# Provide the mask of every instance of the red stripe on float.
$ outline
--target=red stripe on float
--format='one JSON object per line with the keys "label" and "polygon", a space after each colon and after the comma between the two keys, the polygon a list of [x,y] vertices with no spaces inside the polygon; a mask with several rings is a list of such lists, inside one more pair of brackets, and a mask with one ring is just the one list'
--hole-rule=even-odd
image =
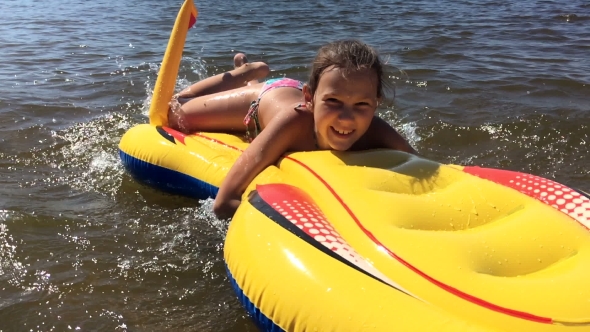
{"label": "red stripe on float", "polygon": [[394,258],[414,272],[421,276],[432,283],[453,294],[480,306],[505,314],[515,317],[537,322],[542,323],[550,324],[554,321],[550,318],[544,317],[499,306],[461,291],[453,287],[435,279],[417,268],[402,258],[397,255],[383,244],[377,237],[368,230],[364,226],[344,201],[326,181],[308,166],[294,158],[286,157],[288,159],[295,162],[313,174],[332,194],[343,207],[355,222],[360,229],[377,245],[383,248],[390,256]]}
{"label": "red stripe on float", "polygon": [[240,152],[243,152],[243,150],[239,148],[228,144],[216,139],[197,132],[198,133],[191,134],[195,136],[201,137],[229,148]]}
{"label": "red stripe on float", "polygon": [[[325,180],[308,166],[302,162],[286,155],[285,158],[298,164],[315,176],[330,192],[342,206],[358,226],[365,234],[370,239],[378,246],[384,249],[389,255],[420,276],[437,286],[463,299],[485,308],[504,314],[518,318],[545,324],[553,324],[553,319],[503,307],[489,302],[464,292],[442,282],[430,276],[414,266],[396,254],[388,248],[372,233],[367,229],[364,226],[345,202]],[[198,132],[196,135],[228,147],[238,151],[244,151],[238,148],[209,137]]]}
{"label": "red stripe on float", "polygon": [[178,141],[185,145],[186,145],[185,142],[186,134],[180,132],[168,127],[162,127],[165,131],[171,135]]}

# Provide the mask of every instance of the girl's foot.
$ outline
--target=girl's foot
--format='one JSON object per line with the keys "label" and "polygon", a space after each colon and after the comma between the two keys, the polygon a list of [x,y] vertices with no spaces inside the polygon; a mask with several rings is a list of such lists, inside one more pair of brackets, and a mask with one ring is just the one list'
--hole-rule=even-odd
{"label": "girl's foot", "polygon": [[[234,57],[234,69],[237,69],[245,65],[248,66],[248,60],[245,54],[243,53],[237,53]],[[256,79],[246,82],[246,85],[250,85],[255,84],[260,82]]]}
{"label": "girl's foot", "polygon": [[234,60],[234,69],[236,69],[249,62],[245,54],[243,53],[237,53],[234,57],[233,62]]}

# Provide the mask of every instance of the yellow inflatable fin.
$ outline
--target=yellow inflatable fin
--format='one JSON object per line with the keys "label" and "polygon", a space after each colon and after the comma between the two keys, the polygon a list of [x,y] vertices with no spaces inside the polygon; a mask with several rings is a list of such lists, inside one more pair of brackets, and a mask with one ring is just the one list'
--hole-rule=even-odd
{"label": "yellow inflatable fin", "polygon": [[150,124],[156,126],[167,125],[168,104],[173,95],[177,76],[185,42],[188,30],[193,26],[197,19],[198,12],[192,0],[185,0],[177,16],[164,56],[155,85],[149,113],[149,118]]}

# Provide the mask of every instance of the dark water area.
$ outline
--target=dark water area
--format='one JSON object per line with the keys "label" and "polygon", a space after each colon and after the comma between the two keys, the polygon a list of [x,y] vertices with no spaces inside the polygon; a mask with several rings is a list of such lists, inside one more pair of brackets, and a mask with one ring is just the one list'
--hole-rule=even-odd
{"label": "dark water area", "polygon": [[[223,258],[223,243],[228,222],[215,219],[211,212],[211,201],[199,202],[158,192],[135,183],[124,171],[118,159],[117,143],[125,131],[137,124],[145,123],[157,71],[181,1],[73,0],[21,1],[5,0],[0,3],[0,265],[0,331],[160,331],[255,331],[227,281]],[[200,15],[194,28],[190,30],[178,80],[179,89],[198,79],[231,69],[234,52],[247,52],[251,61],[269,62],[274,77],[285,75],[305,81],[314,52],[322,43],[341,38],[359,38],[376,47],[388,62],[387,77],[395,89],[395,99],[379,113],[399,129],[425,157],[442,162],[510,169],[543,176],[582,190],[590,190],[589,156],[590,110],[590,4],[586,1],[325,1],[307,2],[196,1]]]}

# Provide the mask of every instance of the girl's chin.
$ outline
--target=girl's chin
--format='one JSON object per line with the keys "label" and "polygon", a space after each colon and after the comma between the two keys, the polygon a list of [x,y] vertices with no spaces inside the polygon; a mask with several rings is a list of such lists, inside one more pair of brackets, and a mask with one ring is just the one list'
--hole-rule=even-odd
{"label": "girl's chin", "polygon": [[341,151],[346,151],[350,149],[354,143],[356,141],[351,138],[346,140],[338,139],[328,139],[328,143],[330,147],[332,150]]}

